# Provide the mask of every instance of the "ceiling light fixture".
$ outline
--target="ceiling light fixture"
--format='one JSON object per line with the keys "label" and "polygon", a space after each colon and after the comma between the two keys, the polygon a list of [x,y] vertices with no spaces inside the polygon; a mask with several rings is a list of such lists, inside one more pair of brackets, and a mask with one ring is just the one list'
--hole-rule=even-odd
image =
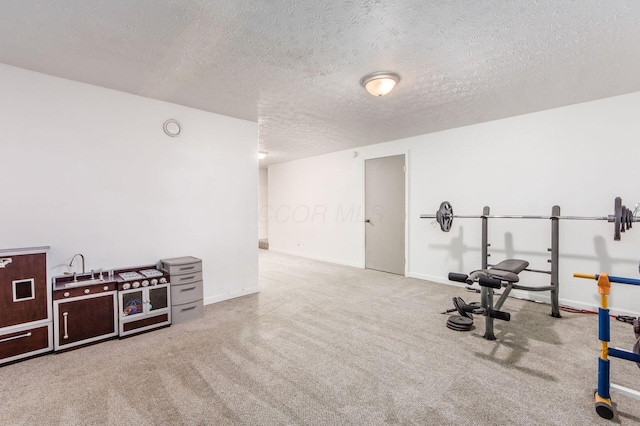
{"label": "ceiling light fixture", "polygon": [[390,72],[376,72],[365,76],[361,79],[360,83],[372,96],[383,96],[389,93],[396,85],[400,81],[400,77],[398,74]]}
{"label": "ceiling light fixture", "polygon": [[258,154],[258,159],[260,159],[261,160],[266,158],[268,154],[268,152],[263,151],[259,151]]}

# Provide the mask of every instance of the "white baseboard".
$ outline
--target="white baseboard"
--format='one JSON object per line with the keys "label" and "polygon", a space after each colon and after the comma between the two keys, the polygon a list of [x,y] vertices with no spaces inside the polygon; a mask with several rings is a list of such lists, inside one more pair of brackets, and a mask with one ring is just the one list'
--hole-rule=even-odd
{"label": "white baseboard", "polygon": [[248,288],[242,290],[224,294],[214,296],[210,297],[205,297],[203,301],[204,305],[207,305],[224,301],[252,294],[259,293],[260,291],[260,286]]}
{"label": "white baseboard", "polygon": [[408,272],[407,277],[419,279],[436,283],[440,284],[449,285],[455,287],[465,288],[469,286],[465,283],[450,281],[441,277],[433,276],[425,274],[416,273]]}
{"label": "white baseboard", "polygon": [[425,274],[416,273],[412,272],[407,272],[407,277],[420,279],[423,280],[430,281],[442,284],[455,285],[457,285],[455,283],[448,280],[444,279],[441,277],[433,276]]}
{"label": "white baseboard", "polygon": [[[568,306],[572,308],[577,309],[586,310],[594,312],[598,312],[599,305],[595,304],[591,304],[570,300],[560,299],[560,306]],[[631,316],[635,317],[640,316],[640,311],[631,311],[618,309],[610,307],[610,314],[615,315]]]}
{"label": "white baseboard", "polygon": [[291,255],[307,258],[315,260],[321,261],[343,265],[348,266],[359,268],[363,268],[363,265],[355,262],[346,262],[339,259],[329,258],[324,257],[320,256],[310,255],[309,254],[292,251],[279,249],[270,247],[269,250],[274,252]]}

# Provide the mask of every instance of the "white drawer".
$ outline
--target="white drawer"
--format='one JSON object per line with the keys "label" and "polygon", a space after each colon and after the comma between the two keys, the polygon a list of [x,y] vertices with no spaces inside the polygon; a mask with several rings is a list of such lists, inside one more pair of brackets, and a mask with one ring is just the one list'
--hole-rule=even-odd
{"label": "white drawer", "polygon": [[203,298],[203,284],[202,280],[197,282],[180,285],[171,285],[171,299],[172,305],[177,305],[198,300]]}
{"label": "white drawer", "polygon": [[183,323],[194,320],[200,318],[204,317],[203,303],[203,299],[193,302],[180,305],[176,305],[172,306],[172,324],[178,324]]}

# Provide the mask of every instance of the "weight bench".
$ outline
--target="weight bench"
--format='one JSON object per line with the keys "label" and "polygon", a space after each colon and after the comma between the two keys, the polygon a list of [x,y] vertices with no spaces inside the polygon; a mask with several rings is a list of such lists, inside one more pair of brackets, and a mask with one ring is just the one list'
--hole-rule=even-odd
{"label": "weight bench", "polygon": [[[449,273],[448,279],[452,281],[461,282],[472,285],[476,282],[481,286],[481,299],[480,308],[468,306],[470,311],[476,313],[480,313],[486,317],[485,326],[485,333],[483,337],[489,340],[496,340],[493,330],[493,320],[494,318],[506,321],[510,321],[510,314],[500,310],[512,289],[518,289],[532,291],[545,291],[553,289],[553,286],[539,287],[533,287],[518,285],[519,279],[518,274],[524,270],[529,266],[529,262],[524,260],[516,259],[507,259],[487,269],[483,269],[474,271],[469,274]],[[493,298],[495,289],[499,289],[505,287],[498,301],[494,304]]]}

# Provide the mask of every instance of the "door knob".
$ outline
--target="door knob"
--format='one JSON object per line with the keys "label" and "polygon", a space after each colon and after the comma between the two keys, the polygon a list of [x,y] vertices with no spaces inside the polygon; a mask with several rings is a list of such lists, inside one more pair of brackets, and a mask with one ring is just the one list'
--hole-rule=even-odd
{"label": "door knob", "polygon": [[368,218],[367,220],[366,218],[365,223],[371,223],[371,222]]}

